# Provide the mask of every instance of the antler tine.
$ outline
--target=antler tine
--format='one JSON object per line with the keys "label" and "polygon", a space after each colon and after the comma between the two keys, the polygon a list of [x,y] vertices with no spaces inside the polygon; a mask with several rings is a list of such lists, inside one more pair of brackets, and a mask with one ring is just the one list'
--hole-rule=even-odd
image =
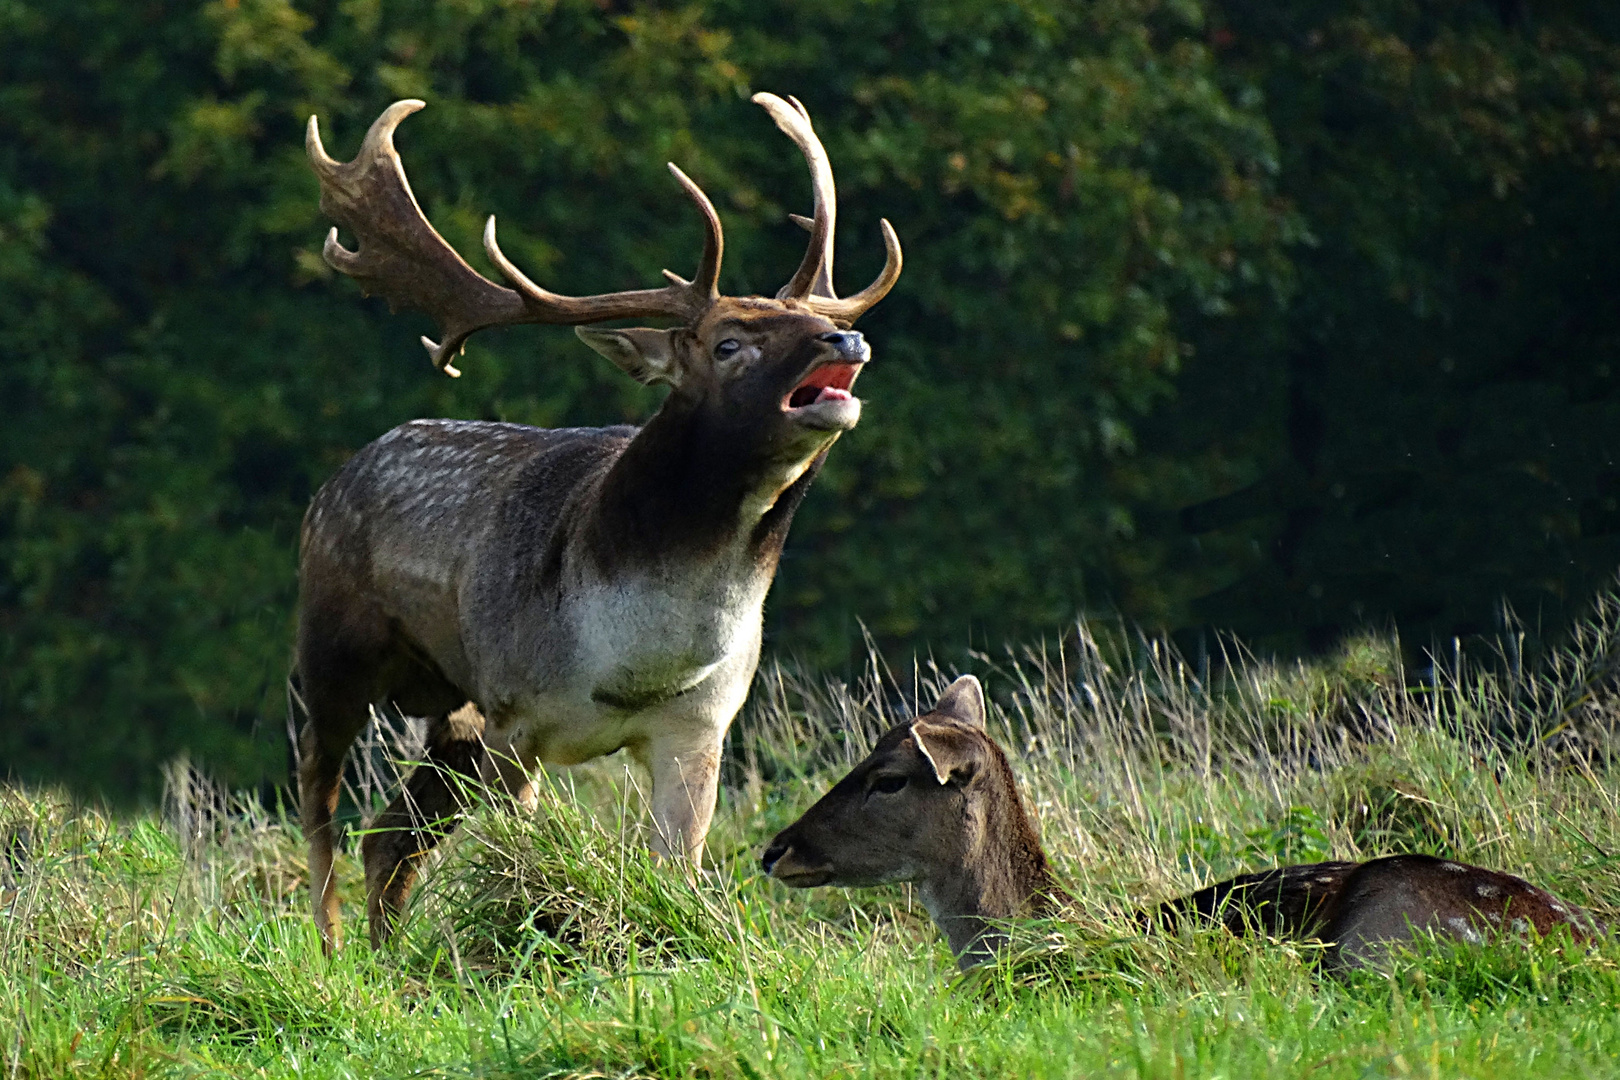
{"label": "antler tine", "polygon": [[836,190],[830,162],[802,104],[795,98],[786,99],[761,91],[750,99],[765,108],[781,131],[789,136],[800,149],[811,172],[814,206],[811,235],[804,258],[792,278],[777,294],[778,298],[802,299],[813,295],[831,298],[836,296],[832,284],[833,241],[836,227]]}
{"label": "antler tine", "polygon": [[778,298],[798,298],[820,314],[849,325],[887,295],[899,277],[904,263],[898,237],[887,219],[880,222],[886,250],[886,264],[876,280],[857,295],[839,300],[832,285],[833,245],[836,220],[836,192],[831,167],[823,145],[815,134],[805,107],[795,98],[784,99],[762,91],[751,100],[767,109],[779,128],[797,143],[811,170],[815,204],[813,219],[790,214],[793,220],[812,233],[804,260],[791,280],[778,294]]}
{"label": "antler tine", "polygon": [[714,206],[702,189],[671,161],[666,166],[695,204],[704,217],[706,229],[704,249],[699,266],[690,285],[696,295],[709,302],[719,297],[718,280],[724,249],[723,227]]}
{"label": "antler tine", "polygon": [[[717,284],[724,244],[722,225],[713,205],[701,188],[673,163],[668,163],[668,168],[704,215],[706,226],[704,250],[694,279],[689,281],[667,270],[662,273],[672,284],[664,289],[611,294],[602,297],[572,298],[549,292],[532,281],[503,254],[496,241],[495,216],[488,218],[483,240],[486,253],[514,289],[537,302],[549,305],[571,305],[577,308],[601,300],[622,301],[626,298],[667,300],[670,310],[629,312],[622,317],[672,314],[677,307],[683,317],[695,317],[719,296]],[[600,315],[589,322],[621,315]]]}
{"label": "antler tine", "polygon": [[805,298],[805,302],[816,312],[836,321],[851,324],[885,297],[900,277],[903,265],[902,251],[896,232],[887,219],[880,219],[880,225],[885,244],[886,256],[885,266],[876,279],[862,291],[849,297],[840,299],[813,295]]}
{"label": "antler tine", "polygon": [[504,255],[497,242],[495,216],[488,218],[482,240],[486,253],[510,286],[523,297],[536,316],[526,321],[559,324],[581,324],[619,318],[676,317],[687,320],[696,319],[719,295],[717,285],[723,248],[723,233],[718,214],[703,191],[671,162],[669,168],[704,214],[707,229],[703,254],[695,278],[690,282],[667,270],[662,273],[672,284],[660,289],[629,291],[575,298],[551,292],[535,283]]}
{"label": "antler tine", "polygon": [[332,268],[357,279],[364,292],[382,294],[394,309],[407,305],[427,312],[441,326],[442,343],[423,339],[436,366],[455,376],[449,362],[473,332],[488,326],[533,323],[573,325],[610,319],[650,317],[694,319],[714,301],[723,242],[717,214],[697,186],[677,172],[677,177],[705,214],[708,234],[696,281],[660,288],[578,297],[550,293],[530,281],[498,248],[492,216],[485,229],[485,250],[513,288],[498,286],[472,269],[425,219],[411,189],[392,137],[403,118],[426,106],[414,98],[393,103],[373,122],[354,161],[343,163],[333,160],[322,147],[316,117],[310,118],[305,147],[321,185],[321,211],[360,240],[354,252],[340,245],[334,227],[322,251]]}
{"label": "antler tine", "polygon": [[[392,159],[393,164],[400,169],[400,180],[415,203],[392,140],[393,132],[405,117],[425,107],[425,103],[417,99],[405,99],[392,105],[381,114],[368,131],[355,162],[374,160],[381,154]],[[329,213],[327,192],[329,184],[336,192],[345,178],[345,167],[327,154],[320,138],[317,115],[311,114],[306,131],[306,151],[322,187],[322,210]],[[359,253],[344,248],[338,239],[339,229],[335,226],[330,229],[322,248],[323,259],[333,268],[360,281],[363,294],[369,295],[365,262]],[[453,353],[424,336],[421,340],[435,365],[452,378],[462,374],[449,362]]]}

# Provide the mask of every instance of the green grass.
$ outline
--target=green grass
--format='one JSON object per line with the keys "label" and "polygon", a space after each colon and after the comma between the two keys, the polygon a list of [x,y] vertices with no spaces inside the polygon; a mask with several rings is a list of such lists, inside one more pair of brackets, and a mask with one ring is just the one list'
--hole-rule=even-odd
{"label": "green grass", "polygon": [[[1220,931],[1144,939],[1130,921],[1137,907],[1240,871],[1294,861],[1424,850],[1516,872],[1608,915],[1620,907],[1620,784],[1611,671],[1620,637],[1610,607],[1539,675],[1459,674],[1426,691],[1405,689],[1391,643],[1363,639],[1318,666],[1277,667],[1236,655],[1222,683],[1208,688],[1162,644],[1080,638],[1052,655],[1033,652],[984,668],[1001,737],[1041,818],[1045,841],[1080,904],[1068,922],[1023,925],[1005,961],[962,978],[908,890],[792,892],[758,877],[756,852],[910,708],[881,671],[851,686],[767,667],[735,732],[707,872],[692,882],[647,857],[638,781],[617,758],[547,777],[537,816],[479,810],[433,860],[396,947],[375,955],[364,944],[360,872],[351,855],[341,862],[351,946],[324,960],[305,908],[303,845],[295,826],[253,804],[227,800],[177,767],[165,813],[116,820],[47,791],[0,790],[0,1078],[44,1076],[1150,1076],[1155,1077],[1620,1076],[1620,943],[1585,951],[1555,940],[1471,948],[1433,944],[1342,982],[1319,977],[1310,944],[1235,941]],[[944,681],[922,671],[925,698]]]}

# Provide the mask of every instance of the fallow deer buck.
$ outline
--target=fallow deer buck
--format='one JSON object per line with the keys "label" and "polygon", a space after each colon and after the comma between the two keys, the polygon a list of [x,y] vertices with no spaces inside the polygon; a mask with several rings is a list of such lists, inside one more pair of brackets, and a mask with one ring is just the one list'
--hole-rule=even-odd
{"label": "fallow deer buck", "polygon": [[[430,719],[425,759],[362,842],[372,943],[385,939],[411,887],[417,861],[454,822],[461,777],[498,778],[507,792],[527,802],[526,771],[539,761],[570,764],[626,748],[650,770],[654,849],[666,855],[698,861],[714,807],[722,737],[747,694],[760,651],[763,605],[793,515],[834,440],[856,425],[862,408],[850,388],[871,350],[850,325],[888,293],[902,270],[898,239],[884,220],[885,267],[870,287],[843,299],[831,288],[836,191],[827,157],[800,103],[761,93],[754,98],[797,145],[811,171],[814,203],[808,248],[796,272],[775,298],[721,296],[717,287],[723,244],[721,222],[705,193],[672,164],[668,166],[707,223],[703,253],[691,282],[667,271],[663,288],[581,297],[557,295],[534,283],[502,254],[489,218],[483,244],[505,287],[476,273],[432,228],[416,203],[392,139],[397,125],[424,103],[397,101],[373,123],[355,160],[341,164],[325,154],[312,116],[306,140],[325,214],[358,238],[357,252],[328,235],[324,258],[371,293],[428,312],[442,329],[440,343],[423,339],[435,364],[446,371],[470,334],[485,327],[523,323],[571,325],[586,344],[640,382],[667,384],[668,397],[644,427],[545,430],[505,423],[420,420],[396,428],[357,452],[313,498],[302,531],[296,672],[308,718],[300,737],[300,789],[315,918],[328,950],[338,944],[338,905],[332,879],[332,822],[344,756],[376,702]],[[670,329],[582,329],[583,325],[621,318],[675,319]]]}
{"label": "fallow deer buck", "polygon": [[[765,848],[763,871],[791,887],[860,886],[912,881],[964,970],[989,959],[1006,938],[1004,924],[1013,919],[1057,915],[1071,898],[1056,881],[1006,756],[986,732],[983,691],[974,676],[962,676],[944,692],[933,711],[887,731],[871,754]],[[1549,932],[1562,925],[1581,943],[1603,932],[1588,916],[1513,875],[1422,855],[1398,855],[1359,863],[1335,862],[1290,866],[1234,878],[1171,901],[1140,919],[1148,928],[1170,928],[1187,917],[1221,924],[1237,934],[1259,933],[1325,942],[1325,970],[1337,972],[1375,962],[1391,947],[1426,931],[1474,943],[1503,930]]]}

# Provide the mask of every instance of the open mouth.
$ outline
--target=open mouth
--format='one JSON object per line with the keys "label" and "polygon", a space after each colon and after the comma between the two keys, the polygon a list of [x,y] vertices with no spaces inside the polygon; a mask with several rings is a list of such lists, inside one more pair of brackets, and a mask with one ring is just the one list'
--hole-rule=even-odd
{"label": "open mouth", "polygon": [[861,365],[857,364],[833,362],[821,365],[811,371],[785,398],[782,406],[785,412],[829,401],[845,401],[853,399],[850,389]]}

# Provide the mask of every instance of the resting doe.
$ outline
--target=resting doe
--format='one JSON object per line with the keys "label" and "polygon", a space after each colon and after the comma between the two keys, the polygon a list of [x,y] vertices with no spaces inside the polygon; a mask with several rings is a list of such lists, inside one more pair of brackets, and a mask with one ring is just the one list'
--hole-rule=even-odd
{"label": "resting doe", "polygon": [[[870,754],[801,817],[771,840],[762,857],[763,871],[791,887],[862,886],[915,882],[921,899],[964,969],[988,960],[1005,940],[1005,921],[1058,914],[1069,898],[1054,876],[1005,754],[985,732],[985,701],[978,679],[964,675],[947,688],[931,712],[887,731]],[[1589,917],[1514,875],[1410,853],[1358,863],[1332,862],[1292,866],[1236,877],[1166,903],[1140,919],[1149,928],[1169,928],[1186,919],[1217,922],[1237,934],[1261,933],[1326,942],[1324,967],[1332,973],[1374,962],[1391,947],[1425,931],[1476,943],[1501,930],[1548,932],[1565,926],[1577,942],[1602,932]]]}

